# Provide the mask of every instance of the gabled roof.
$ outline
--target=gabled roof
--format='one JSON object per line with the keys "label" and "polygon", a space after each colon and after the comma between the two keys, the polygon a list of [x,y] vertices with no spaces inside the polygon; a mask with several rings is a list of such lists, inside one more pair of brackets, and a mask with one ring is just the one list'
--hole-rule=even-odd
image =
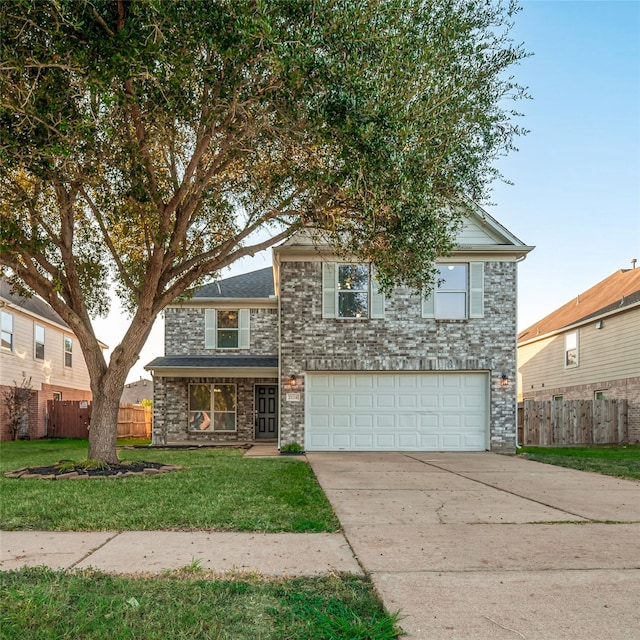
{"label": "gabled roof", "polygon": [[625,309],[640,302],[640,269],[629,269],[618,271],[570,301],[555,311],[521,332],[518,336],[518,342],[524,342],[565,328],[604,314]]}
{"label": "gabled roof", "polygon": [[[500,254],[514,256],[518,258],[526,256],[534,247],[526,245],[488,213],[473,201],[465,199],[461,206],[463,210],[462,224],[456,235],[456,246],[452,252],[467,252]],[[274,248],[275,255],[286,254],[315,250],[321,256],[323,250],[329,250],[329,242],[322,231],[311,227],[306,227],[295,232],[286,240]]]}
{"label": "gabled roof", "polygon": [[268,298],[274,295],[274,286],[273,271],[272,267],[267,267],[259,270],[227,278],[201,286],[194,293],[193,298],[232,298],[236,299],[251,298]]}
{"label": "gabled roof", "polygon": [[55,323],[64,327],[68,328],[67,323],[43,300],[35,295],[31,297],[25,297],[11,292],[11,285],[4,279],[0,278],[0,297],[12,306]]}

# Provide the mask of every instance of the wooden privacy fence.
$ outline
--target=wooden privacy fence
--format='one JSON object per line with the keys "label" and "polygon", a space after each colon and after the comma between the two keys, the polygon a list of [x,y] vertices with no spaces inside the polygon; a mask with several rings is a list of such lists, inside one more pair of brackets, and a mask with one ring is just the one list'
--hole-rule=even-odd
{"label": "wooden privacy fence", "polygon": [[525,445],[562,445],[585,444],[616,444],[626,442],[628,438],[627,427],[627,402],[624,398],[619,400],[603,399],[599,400],[543,401],[525,400],[522,414],[524,427],[524,437],[521,443]]}
{"label": "wooden privacy fence", "polygon": [[[92,402],[88,401],[65,401],[47,400],[47,436],[54,437],[87,438],[91,418]],[[151,438],[152,411],[151,407],[129,404],[120,405],[118,416],[117,438]]]}

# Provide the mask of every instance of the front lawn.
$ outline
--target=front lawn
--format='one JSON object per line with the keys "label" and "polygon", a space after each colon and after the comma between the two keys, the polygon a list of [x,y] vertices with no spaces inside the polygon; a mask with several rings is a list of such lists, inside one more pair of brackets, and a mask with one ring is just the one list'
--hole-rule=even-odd
{"label": "front lawn", "polygon": [[590,471],[622,478],[627,478],[640,480],[640,444],[630,444],[628,445],[607,445],[576,447],[523,447],[518,451],[529,459],[550,464],[586,471]]}
{"label": "front lawn", "polygon": [[[234,531],[291,532],[330,532],[339,529],[339,522],[307,463],[292,458],[243,458],[244,451],[233,449],[203,449],[194,450],[178,449],[119,449],[119,459],[153,461],[182,466],[181,470],[160,475],[84,480],[53,480],[0,478],[0,530],[139,530],[204,529]],[[0,444],[0,472],[26,467],[50,465],[64,459],[81,460],[87,456],[87,441],[44,440],[27,442],[6,442]]]}
{"label": "front lawn", "polygon": [[168,638],[255,640],[307,639],[391,640],[399,636],[395,617],[387,614],[368,579],[354,576],[338,576],[273,580],[240,577],[230,580],[214,580],[201,577],[166,576],[154,579],[124,576],[113,576],[90,571],[67,573],[38,568],[0,573],[0,625],[2,638],[21,640],[70,640],[78,638],[117,640],[140,638],[147,640],[164,640]]}

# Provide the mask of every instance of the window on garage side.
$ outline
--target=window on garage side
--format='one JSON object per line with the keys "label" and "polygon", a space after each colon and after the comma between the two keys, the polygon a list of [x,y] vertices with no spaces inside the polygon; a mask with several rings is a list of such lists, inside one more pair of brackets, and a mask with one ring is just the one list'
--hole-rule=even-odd
{"label": "window on garage side", "polygon": [[190,384],[189,389],[189,421],[188,425],[189,431],[196,432],[204,431],[209,432],[227,432],[236,430],[236,384],[217,384],[213,385],[201,384]]}
{"label": "window on garage side", "polygon": [[337,287],[338,303],[338,317],[343,318],[369,318],[369,269],[368,265],[358,264],[338,264],[338,271]]}
{"label": "window on garage side", "polygon": [[378,289],[378,283],[373,265],[358,263],[337,263],[327,262],[322,265],[323,318],[358,319],[379,319],[384,318],[384,294]]}
{"label": "window on garage side", "polygon": [[459,263],[439,264],[436,268],[436,277],[434,289],[422,298],[422,317],[443,320],[457,320],[471,318],[480,318],[484,316],[484,263],[478,262],[471,263]]}
{"label": "window on garage side", "polygon": [[565,339],[564,362],[566,368],[570,368],[577,367],[579,362],[578,353],[578,335],[577,331],[576,331],[565,334]]}

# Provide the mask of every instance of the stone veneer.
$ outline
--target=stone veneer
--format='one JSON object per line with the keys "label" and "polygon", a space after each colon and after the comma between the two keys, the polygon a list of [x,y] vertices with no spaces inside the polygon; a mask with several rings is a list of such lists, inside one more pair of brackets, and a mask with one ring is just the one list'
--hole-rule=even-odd
{"label": "stone veneer", "polygon": [[[421,317],[421,298],[406,289],[396,289],[385,301],[385,319],[322,319],[322,268],[320,262],[289,262],[282,260],[280,267],[281,338],[281,396],[280,437],[283,442],[295,441],[304,446],[304,371],[487,371],[490,375],[490,450],[508,453],[515,451],[516,435],[516,276],[516,262],[486,262],[484,274],[484,318],[463,320],[437,320]],[[293,391],[301,393],[301,402],[286,402],[286,392]],[[502,373],[508,377],[509,385],[501,386]],[[288,381],[291,374],[297,375],[293,385]]]}

